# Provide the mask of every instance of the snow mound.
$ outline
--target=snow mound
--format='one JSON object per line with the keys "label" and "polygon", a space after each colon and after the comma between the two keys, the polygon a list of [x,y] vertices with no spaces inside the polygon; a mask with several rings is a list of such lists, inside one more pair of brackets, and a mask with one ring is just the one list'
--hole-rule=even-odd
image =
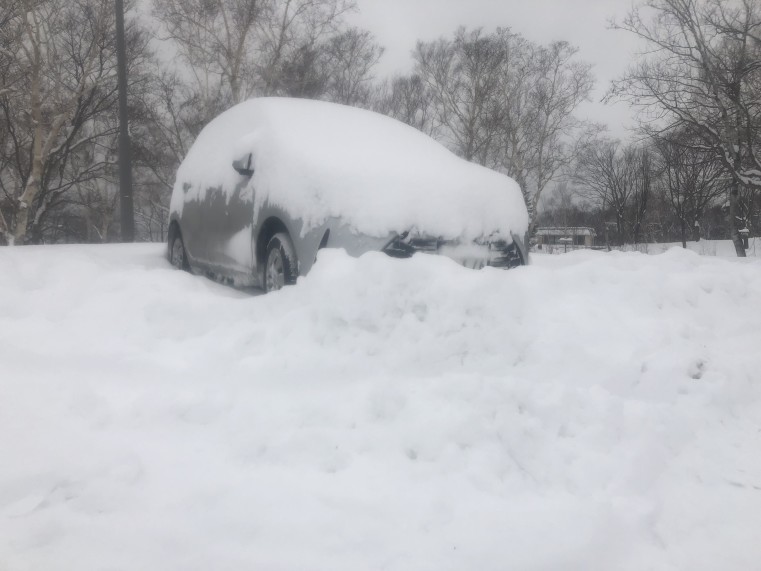
{"label": "snow mound", "polygon": [[267,296],[253,296],[169,268],[160,246],[18,248],[0,250],[0,451],[0,569],[283,570],[529,570],[642,571],[743,571],[759,568],[761,526],[761,354],[761,264],[758,260],[729,261],[672,249],[661,255],[583,252],[559,256],[535,256],[535,265],[510,271],[469,271],[442,257],[422,256],[397,261],[373,252],[358,259],[325,249],[311,273],[296,286]]}
{"label": "snow mound", "polygon": [[304,233],[331,217],[342,217],[358,232],[381,237],[415,228],[421,232],[446,238],[472,239],[492,235],[510,240],[512,234],[524,236],[528,222],[525,205],[518,185],[507,176],[460,159],[434,140],[411,127],[377,113],[325,102],[280,98],[260,98],[239,104],[213,120],[200,134],[178,171],[171,207],[173,212],[181,213],[185,201],[199,200],[210,188],[222,188],[230,194],[243,179],[230,166],[234,160],[253,152],[254,174],[247,189],[254,194],[255,209],[268,202],[283,207],[295,217],[304,220]]}

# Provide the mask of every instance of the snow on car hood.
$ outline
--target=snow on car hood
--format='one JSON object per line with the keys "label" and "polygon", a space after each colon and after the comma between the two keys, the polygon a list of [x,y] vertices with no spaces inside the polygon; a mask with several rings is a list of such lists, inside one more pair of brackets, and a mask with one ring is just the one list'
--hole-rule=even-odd
{"label": "snow on car hood", "polygon": [[178,171],[171,206],[171,211],[181,214],[184,202],[202,199],[209,188],[221,188],[230,195],[243,179],[231,166],[232,161],[252,153],[255,172],[246,190],[254,192],[255,210],[267,202],[283,207],[294,217],[304,220],[303,233],[317,226],[330,217],[340,217],[356,231],[375,236],[413,229],[436,236],[470,239],[492,235],[510,239],[511,234],[523,235],[527,231],[528,217],[519,186],[509,177],[459,158],[443,146],[414,128],[374,112],[324,102],[279,98],[260,98],[241,103],[217,117],[202,131]]}

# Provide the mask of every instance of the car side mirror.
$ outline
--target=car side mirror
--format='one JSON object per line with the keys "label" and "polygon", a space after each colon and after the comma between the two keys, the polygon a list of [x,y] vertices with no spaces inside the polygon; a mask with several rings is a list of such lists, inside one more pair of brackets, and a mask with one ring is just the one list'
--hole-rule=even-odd
{"label": "car side mirror", "polygon": [[250,177],[254,174],[254,170],[252,164],[253,159],[251,152],[245,156],[232,162],[232,165],[235,171],[241,175],[246,177]]}

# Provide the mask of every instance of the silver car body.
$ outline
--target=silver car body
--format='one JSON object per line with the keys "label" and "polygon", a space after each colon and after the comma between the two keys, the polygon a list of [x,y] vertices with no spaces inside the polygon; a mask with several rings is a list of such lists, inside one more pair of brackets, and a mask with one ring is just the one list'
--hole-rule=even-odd
{"label": "silver car body", "polygon": [[[345,249],[349,255],[358,256],[370,251],[386,250],[390,255],[405,257],[417,251],[449,255],[462,263],[476,268],[491,265],[510,267],[527,263],[528,255],[523,236],[513,232],[508,240],[490,241],[488,236],[465,244],[456,237],[442,237],[416,233],[415,228],[403,227],[380,233],[367,233],[358,231],[353,221],[342,216],[328,216],[316,223],[305,223],[303,215],[279,201],[277,188],[269,190],[268,196],[258,201],[256,180],[252,180],[252,164],[258,158],[244,152],[239,156],[231,153],[226,164],[232,176],[225,175],[226,182],[212,185],[192,176],[178,176],[173,192],[170,219],[169,244],[177,234],[182,237],[190,270],[241,285],[262,286],[265,256],[268,242],[275,234],[285,232],[292,241],[298,263],[297,275],[305,275],[315,262],[319,249],[326,247]],[[344,107],[325,103],[312,102],[317,113],[325,106]],[[289,105],[288,100],[277,100],[280,107]],[[189,155],[186,161],[200,160]],[[452,160],[462,160],[452,155]],[[293,104],[303,106],[304,102]]]}

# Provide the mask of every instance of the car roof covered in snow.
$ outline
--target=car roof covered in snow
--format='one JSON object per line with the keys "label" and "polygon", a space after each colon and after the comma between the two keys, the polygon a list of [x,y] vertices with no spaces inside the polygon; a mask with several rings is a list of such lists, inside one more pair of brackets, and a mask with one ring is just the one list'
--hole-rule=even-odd
{"label": "car roof covered in snow", "polygon": [[413,229],[436,236],[470,238],[495,235],[507,238],[512,234],[523,235],[527,228],[528,218],[519,186],[507,176],[461,159],[430,137],[403,123],[370,111],[324,102],[283,98],[258,98],[239,104],[214,119],[200,134],[178,171],[171,211],[180,212],[185,201],[202,199],[211,188],[221,188],[230,195],[243,179],[232,167],[232,161],[252,153],[254,172],[246,190],[253,192],[255,210],[267,202],[283,207],[292,217],[304,220],[303,233],[332,217],[341,217],[357,232],[377,236]]}

